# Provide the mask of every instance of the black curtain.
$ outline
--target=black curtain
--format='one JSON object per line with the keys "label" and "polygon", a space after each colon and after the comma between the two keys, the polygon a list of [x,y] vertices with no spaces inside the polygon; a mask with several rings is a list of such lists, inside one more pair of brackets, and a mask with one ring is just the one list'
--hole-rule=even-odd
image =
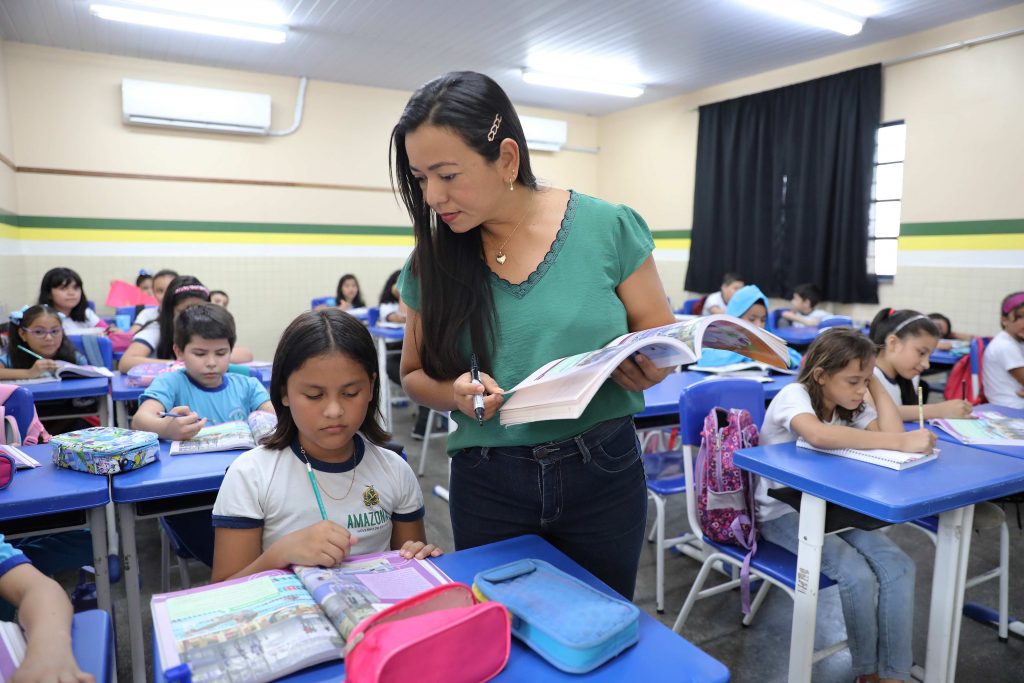
{"label": "black curtain", "polygon": [[710,292],[718,289],[724,272],[737,271],[770,296],[788,297],[795,285],[810,281],[820,286],[827,301],[877,303],[877,280],[866,267],[869,210],[875,143],[881,108],[881,65],[878,64],[779,89],[700,107],[693,222],[690,255],[685,285],[687,291]]}

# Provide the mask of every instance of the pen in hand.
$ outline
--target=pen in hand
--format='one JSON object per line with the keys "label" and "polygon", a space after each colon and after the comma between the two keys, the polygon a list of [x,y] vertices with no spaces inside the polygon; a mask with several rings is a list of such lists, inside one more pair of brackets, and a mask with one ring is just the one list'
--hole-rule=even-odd
{"label": "pen in hand", "polygon": [[28,354],[40,360],[47,360],[43,356],[35,352],[23,345],[18,345],[18,348]]}
{"label": "pen in hand", "polygon": [[[483,426],[484,416],[484,399],[482,394],[478,394],[473,397],[474,412],[480,426]],[[471,382],[483,386],[479,378],[479,368],[476,354],[471,354]]]}
{"label": "pen in hand", "polygon": [[157,414],[160,418],[167,417],[176,418],[187,417],[189,414],[185,413],[161,412]]}

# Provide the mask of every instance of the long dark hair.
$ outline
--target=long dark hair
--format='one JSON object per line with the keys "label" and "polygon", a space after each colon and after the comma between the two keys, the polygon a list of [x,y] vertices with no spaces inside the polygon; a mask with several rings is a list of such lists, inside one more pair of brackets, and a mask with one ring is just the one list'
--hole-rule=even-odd
{"label": "long dark hair", "polygon": [[276,429],[262,442],[268,447],[277,450],[287,449],[298,436],[298,430],[288,406],[283,404],[289,377],[309,359],[332,353],[341,353],[360,365],[373,380],[371,399],[359,431],[372,442],[383,447],[391,438],[380,423],[380,385],[382,378],[377,375],[378,359],[375,345],[366,327],[354,317],[334,307],[320,310],[303,312],[286,328],[278,344],[273,361],[270,390],[271,400],[278,419]]}
{"label": "long dark hair", "polygon": [[379,299],[379,305],[399,303],[399,299],[392,291],[392,290],[402,272],[400,270],[396,270],[387,279],[382,289]]}
{"label": "long dark hair", "polygon": [[173,347],[174,343],[174,332],[175,306],[186,299],[197,298],[209,303],[209,291],[197,278],[188,275],[176,276],[169,284],[160,307],[156,323],[159,324],[160,337],[156,350],[156,357],[160,359],[174,359]]}
{"label": "long dark hair", "polygon": [[70,310],[69,318],[77,322],[85,322],[88,304],[81,277],[74,270],[62,267],[50,269],[44,276],[41,282],[38,303],[44,305],[53,306],[54,302],[51,291],[55,288],[59,288],[75,282],[79,288],[81,295],[79,303]]}
{"label": "long dark hair", "polygon": [[356,283],[357,289],[357,293],[351,302],[352,308],[361,308],[366,305],[363,299],[361,287],[358,280],[354,274],[346,273],[338,280],[336,291],[336,303],[340,305],[343,300],[342,288],[345,282],[350,279]]}
{"label": "long dark hair", "polygon": [[[884,308],[877,313],[870,325],[869,336],[879,349],[879,353],[884,352],[888,335],[895,335],[898,339],[903,340],[913,336],[932,336],[938,341],[942,336],[933,319],[913,310],[903,309]],[[900,391],[901,405],[912,405],[917,403],[917,396],[913,381],[897,374],[896,381]]]}
{"label": "long dark hair", "polygon": [[[421,187],[412,174],[405,144],[406,136],[425,124],[444,128],[459,136],[466,145],[492,164],[500,157],[500,145],[505,138],[513,140],[519,147],[520,163],[515,182],[528,191],[535,191],[537,187],[521,123],[507,95],[493,79],[475,72],[460,71],[448,73],[423,85],[412,95],[392,132],[389,165],[392,184],[397,188],[413,223],[416,244],[411,263],[411,273],[418,278],[423,339],[417,341],[423,369],[432,378],[451,379],[465,372],[466,361],[459,353],[459,338],[468,328],[471,344],[485,370],[490,370],[495,328],[494,306],[490,284],[490,271],[483,260],[480,229],[457,235],[433,213],[424,199]],[[488,138],[493,126],[497,133]]]}
{"label": "long dark hair", "polygon": [[[814,377],[814,370],[819,367],[827,378],[841,371],[852,361],[857,360],[862,368],[877,356],[877,347],[872,341],[857,329],[842,327],[828,328],[818,335],[807,350],[797,381],[805,387],[810,397],[812,406],[819,420],[827,421],[831,418],[824,414],[824,395],[822,387]],[[851,422],[864,408],[864,404],[852,411],[837,405],[835,409],[836,414],[844,421]]]}
{"label": "long dark hair", "polygon": [[[28,343],[23,341],[18,331],[23,328],[27,330],[36,319],[44,315],[50,315],[57,319],[59,325],[61,321],[61,314],[52,306],[45,304],[38,304],[27,309],[23,312],[19,322],[12,319],[9,326],[9,336],[10,344],[8,356],[11,369],[24,369],[31,368],[38,359],[22,350],[20,346],[28,346]],[[76,350],[62,329],[62,342],[52,360],[62,360],[74,363],[76,359]]]}

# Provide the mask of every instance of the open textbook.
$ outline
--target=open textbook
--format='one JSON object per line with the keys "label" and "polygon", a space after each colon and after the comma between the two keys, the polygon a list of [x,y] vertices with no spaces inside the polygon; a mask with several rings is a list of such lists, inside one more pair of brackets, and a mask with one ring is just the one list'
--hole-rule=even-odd
{"label": "open textbook", "polygon": [[636,353],[643,353],[660,368],[697,362],[704,347],[732,351],[773,367],[787,368],[788,354],[785,342],[769,332],[741,319],[725,315],[713,315],[619,336],[602,348],[568,357],[550,361],[509,391],[514,394],[500,407],[500,424],[507,425],[554,419],[573,419],[579,417],[602,384],[622,361]]}
{"label": "open textbook", "polygon": [[18,667],[24,660],[27,649],[27,644],[22,631],[18,624],[4,621],[0,621],[0,681],[9,681]]}
{"label": "open textbook", "polygon": [[246,420],[238,420],[205,427],[192,439],[172,442],[169,451],[170,455],[225,451],[255,448],[263,438],[273,431],[277,423],[277,417],[272,413],[254,410]]}
{"label": "open textbook", "polygon": [[696,371],[725,376],[755,377],[759,375],[766,376],[770,373],[795,375],[799,373],[799,368],[781,368],[761,362],[749,361],[716,366],[709,366],[693,365],[687,369]]}
{"label": "open textbook", "polygon": [[801,438],[796,441],[797,447],[852,459],[885,467],[895,470],[903,470],[936,459],[939,454],[939,450],[935,449],[929,454],[907,452],[884,449],[860,449],[846,448],[834,449],[818,448]]}
{"label": "open textbook", "polygon": [[80,365],[64,361],[56,360],[57,370],[39,377],[29,379],[3,380],[4,383],[17,384],[35,384],[59,381],[65,379],[97,378],[102,377],[109,378],[113,377],[113,372],[107,368],[89,365]]}
{"label": "open textbook", "polygon": [[975,419],[933,419],[928,422],[948,433],[962,443],[970,445],[987,445],[1024,446],[1024,418],[1015,418],[1006,416],[994,411],[984,410],[976,410],[972,412]]}
{"label": "open textbook", "polygon": [[190,666],[192,680],[213,683],[263,683],[322,662],[343,658],[346,638],[362,619],[434,586],[451,583],[450,579],[428,560],[402,559],[397,551],[351,557],[334,568],[293,567],[292,571],[273,570],[204,587],[152,596],[153,633],[159,649],[158,666],[165,670],[184,663]]}

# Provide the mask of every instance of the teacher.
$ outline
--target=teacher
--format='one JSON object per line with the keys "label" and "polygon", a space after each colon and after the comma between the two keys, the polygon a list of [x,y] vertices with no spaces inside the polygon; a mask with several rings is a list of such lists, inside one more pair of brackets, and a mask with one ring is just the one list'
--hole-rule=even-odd
{"label": "teacher", "polygon": [[[401,364],[402,385],[414,402],[452,413],[458,429],[447,440],[451,462],[450,509],[456,550],[526,534],[543,537],[625,597],[631,600],[646,524],[647,499],[644,473],[632,415],[644,408],[642,392],[669,374],[641,354],[619,366],[577,420],[551,420],[502,428],[495,418],[506,390],[552,359],[597,349],[621,334],[675,322],[652,256],[653,238],[643,219],[631,209],[569,190],[539,186],[532,170],[522,125],[505,92],[490,77],[474,72],[450,72],[420,87],[411,97],[391,135],[392,178],[413,221],[416,245],[399,281],[400,295],[409,308]],[[473,397],[484,393],[484,425],[474,417]],[[478,356],[482,386],[470,381],[471,354]]]}

